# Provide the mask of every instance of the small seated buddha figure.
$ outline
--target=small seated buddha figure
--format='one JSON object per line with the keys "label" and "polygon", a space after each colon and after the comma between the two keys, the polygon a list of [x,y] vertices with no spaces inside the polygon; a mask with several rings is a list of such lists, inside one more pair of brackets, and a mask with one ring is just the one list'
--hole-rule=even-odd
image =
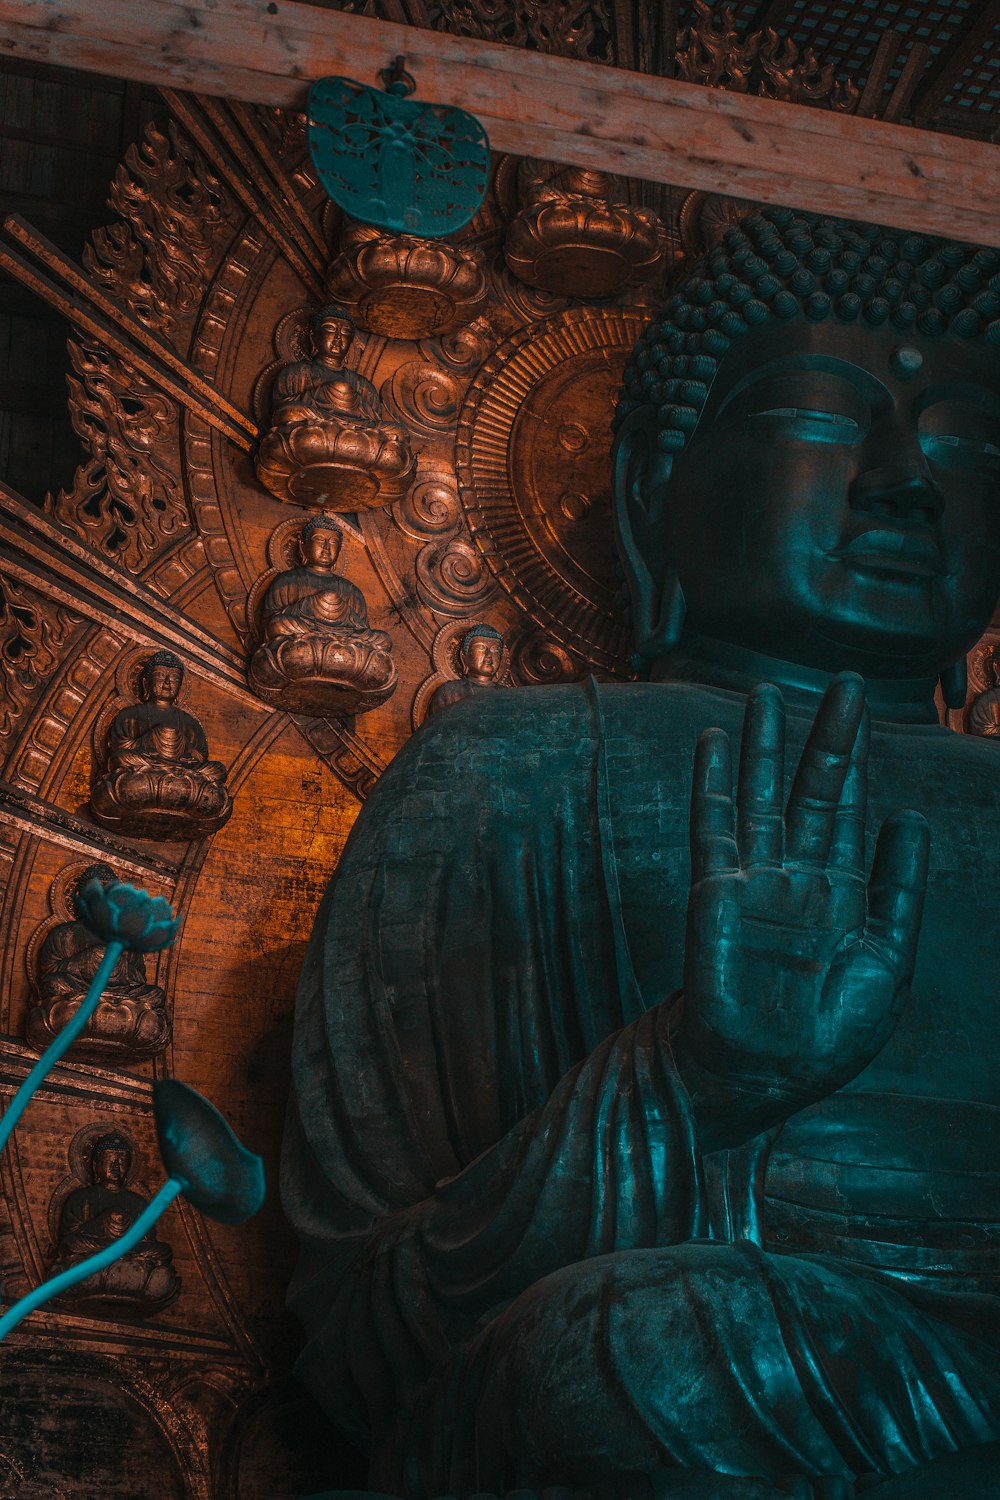
{"label": "small seated buddha figure", "polygon": [[501,680],[505,653],[505,642],[502,634],[487,624],[478,624],[468,631],[462,640],[459,650],[459,662],[462,672],[461,678],[443,683],[435,692],[427,714],[435,714],[477,693],[504,685]]}
{"label": "small seated buddha figure", "polygon": [[983,737],[1000,738],[1000,646],[994,646],[984,663],[988,677],[992,679],[990,686],[975,698],[969,707],[966,724],[968,732]]}
{"label": "small seated buddha figure", "polygon": [[[87,1054],[104,1059],[132,1061],[159,1055],[169,1038],[169,1023],[163,989],[147,982],[144,954],[125,949],[117,959],[97,1007],[72,1049],[73,1056]],[[27,1042],[41,1052],[78,1010],[105,953],[105,943],[97,940],[81,920],[74,919],[54,925],[42,941],[32,980],[39,999],[29,1012],[26,1027]],[[76,881],[75,891],[97,878],[105,887],[118,879],[113,869],[103,862],[88,867]]]}
{"label": "small seated buddha figure", "polygon": [[108,769],[95,782],[91,797],[91,814],[102,826],[135,834],[178,839],[201,837],[220,828],[232,813],[232,802],[226,786],[226,766],[208,759],[207,739],[199,721],[176,704],[183,680],[183,663],[170,651],[159,651],[146,662],[141,678],[144,701],[121,709],[111,724],[108,740]]}
{"label": "small seated buddha figure", "polygon": [[[124,1235],[147,1206],[147,1200],[127,1186],[133,1165],[133,1148],[128,1138],[115,1130],[98,1138],[93,1145],[89,1168],[90,1182],[70,1191],[60,1210],[57,1242],[50,1274],[56,1275],[107,1248]],[[152,1228],[135,1247],[105,1269],[90,1276],[60,1295],[59,1302],[78,1311],[113,1316],[144,1317],[159,1311],[174,1301],[180,1289],[180,1278],[172,1264],[172,1249],[157,1238]]]}
{"label": "small seated buddha figure", "polygon": [[249,683],[262,698],[293,712],[343,715],[368,711],[385,701],[395,689],[397,677],[389,634],[369,627],[365,599],[359,587],[335,571],[343,537],[335,522],[324,516],[309,521],[300,534],[301,565],[276,574],[261,603],[259,628],[262,640],[251,660]]}
{"label": "small seated buddha figure", "polygon": [[379,506],[405,494],[415,473],[415,462],[404,429],[384,417],[378,393],[370,380],[345,365],[356,329],[348,311],[337,304],[321,309],[312,322],[314,357],[285,365],[276,378],[272,393],[271,424],[263,435],[256,460],[257,475],[263,485],[281,501],[331,510],[353,511]]}

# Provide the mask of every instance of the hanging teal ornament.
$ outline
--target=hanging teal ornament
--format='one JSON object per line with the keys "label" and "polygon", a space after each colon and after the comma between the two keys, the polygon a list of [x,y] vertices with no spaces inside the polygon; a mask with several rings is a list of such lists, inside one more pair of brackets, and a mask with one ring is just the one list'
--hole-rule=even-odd
{"label": "hanging teal ornament", "polygon": [[307,112],[309,150],[319,178],[330,198],[354,219],[389,230],[430,237],[444,237],[470,222],[483,201],[489,181],[490,151],[487,135],[476,117],[458,108],[408,100],[416,85],[398,56],[392,68],[381,71],[386,93],[344,77],[326,77],[310,87]]}

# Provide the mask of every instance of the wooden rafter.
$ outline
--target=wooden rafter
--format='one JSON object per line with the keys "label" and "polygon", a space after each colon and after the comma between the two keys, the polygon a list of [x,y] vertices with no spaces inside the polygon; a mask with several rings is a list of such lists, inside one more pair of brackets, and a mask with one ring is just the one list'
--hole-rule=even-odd
{"label": "wooden rafter", "polygon": [[293,0],[142,0],[0,0],[0,47],[9,55],[86,67],[164,86],[301,109],[310,79],[340,73],[373,83],[393,57],[402,53],[423,98],[474,108],[498,150],[548,157],[643,179],[809,208],[1000,245],[1000,157],[995,146],[650,76],[325,10]]}

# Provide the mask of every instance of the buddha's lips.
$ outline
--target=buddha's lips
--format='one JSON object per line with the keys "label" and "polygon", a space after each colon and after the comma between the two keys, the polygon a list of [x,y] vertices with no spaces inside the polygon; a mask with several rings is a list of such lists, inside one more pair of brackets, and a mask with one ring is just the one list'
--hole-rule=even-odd
{"label": "buddha's lips", "polygon": [[944,562],[940,543],[934,534],[924,529],[918,530],[881,523],[867,528],[849,540],[835,555],[853,564],[875,570],[925,578],[938,576],[944,571]]}

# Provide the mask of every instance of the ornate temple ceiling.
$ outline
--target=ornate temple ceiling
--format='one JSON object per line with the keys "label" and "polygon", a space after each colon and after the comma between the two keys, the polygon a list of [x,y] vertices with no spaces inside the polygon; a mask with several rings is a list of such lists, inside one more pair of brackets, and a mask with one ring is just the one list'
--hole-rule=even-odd
{"label": "ornate temple ceiling", "polygon": [[457,34],[606,63],[631,70],[685,78],[804,103],[824,101],[832,82],[846,92],[851,112],[992,141],[1000,125],[1000,4],[978,0],[842,0],[736,0],[731,6],[706,6],[702,0],[665,0],[658,6],[635,0],[447,0],[438,5],[420,0],[359,0],[339,8]]}

